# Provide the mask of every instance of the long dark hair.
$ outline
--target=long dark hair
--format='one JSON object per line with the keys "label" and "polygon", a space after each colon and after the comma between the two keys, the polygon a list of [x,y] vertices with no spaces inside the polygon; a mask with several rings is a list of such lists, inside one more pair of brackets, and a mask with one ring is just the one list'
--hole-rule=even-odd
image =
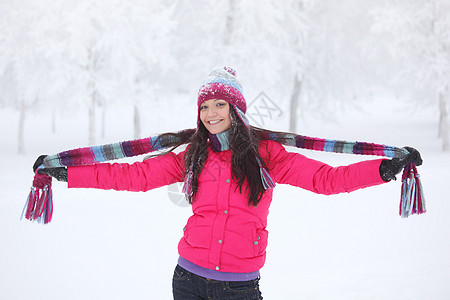
{"label": "long dark hair", "polygon": [[[232,156],[232,175],[241,194],[245,180],[247,180],[246,190],[244,191],[247,195],[249,205],[257,206],[265,191],[261,178],[259,160],[262,166],[267,169],[266,162],[261,159],[259,152],[259,142],[262,140],[267,140],[269,135],[276,133],[260,128],[251,126],[247,127],[239,117],[234,108],[230,105],[231,128],[229,134],[229,143]],[[184,157],[185,163],[185,177],[188,171],[192,171],[192,194],[187,195],[187,201],[191,204],[194,202],[199,188],[198,179],[208,157],[209,137],[209,133],[201,121],[196,129],[190,129],[175,133],[166,133],[159,136],[156,142],[169,150],[156,155],[160,155],[174,150],[178,147],[184,144],[188,144]]]}

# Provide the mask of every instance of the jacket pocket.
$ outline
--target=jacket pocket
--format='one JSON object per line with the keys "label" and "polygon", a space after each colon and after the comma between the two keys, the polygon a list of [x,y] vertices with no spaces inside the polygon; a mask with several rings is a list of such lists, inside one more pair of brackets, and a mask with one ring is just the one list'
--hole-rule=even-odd
{"label": "jacket pocket", "polygon": [[207,249],[210,247],[211,241],[211,227],[209,226],[187,226],[184,232],[184,239],[185,241],[190,247]]}
{"label": "jacket pocket", "polygon": [[257,256],[263,255],[265,252],[267,246],[268,238],[268,231],[264,228],[255,228],[253,231],[253,244],[256,257]]}

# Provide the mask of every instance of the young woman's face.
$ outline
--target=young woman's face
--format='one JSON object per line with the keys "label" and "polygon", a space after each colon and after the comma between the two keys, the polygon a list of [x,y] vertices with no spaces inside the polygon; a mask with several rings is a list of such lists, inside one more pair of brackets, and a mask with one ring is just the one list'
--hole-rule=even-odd
{"label": "young woman's face", "polygon": [[211,99],[202,103],[200,107],[200,119],[208,131],[212,134],[217,134],[221,132],[230,128],[231,126],[230,110],[229,103],[224,100],[218,99]]}

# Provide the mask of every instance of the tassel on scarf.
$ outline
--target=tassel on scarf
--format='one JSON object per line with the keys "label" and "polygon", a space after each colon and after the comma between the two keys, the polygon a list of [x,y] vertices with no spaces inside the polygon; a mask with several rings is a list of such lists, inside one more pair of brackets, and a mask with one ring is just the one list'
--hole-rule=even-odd
{"label": "tassel on scarf", "polygon": [[193,166],[191,166],[188,173],[186,174],[182,191],[186,196],[192,195],[193,191],[192,186],[193,168]]}
{"label": "tassel on scarf", "polygon": [[53,204],[51,184],[52,180],[50,176],[45,174],[41,174],[36,171],[32,186],[26,202],[22,212],[21,218],[22,220],[25,214],[25,218],[31,221],[36,221],[39,223],[47,224],[51,221],[53,212]]}
{"label": "tassel on scarf", "polygon": [[265,190],[271,189],[275,187],[275,184],[273,180],[267,170],[262,166],[261,162],[257,157],[257,160],[260,170],[261,179]]}
{"label": "tassel on scarf", "polygon": [[399,214],[402,218],[406,218],[413,214],[422,214],[426,212],[426,205],[422,186],[418,172],[414,163],[409,163],[404,169],[402,176],[402,188],[400,205],[399,210]]}

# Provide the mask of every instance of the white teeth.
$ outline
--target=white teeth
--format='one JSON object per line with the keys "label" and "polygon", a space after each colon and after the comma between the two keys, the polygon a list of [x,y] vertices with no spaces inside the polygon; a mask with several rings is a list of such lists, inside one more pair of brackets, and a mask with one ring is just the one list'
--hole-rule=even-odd
{"label": "white teeth", "polygon": [[221,120],[216,120],[214,121],[209,121],[209,123],[213,125],[219,123],[220,121]]}

